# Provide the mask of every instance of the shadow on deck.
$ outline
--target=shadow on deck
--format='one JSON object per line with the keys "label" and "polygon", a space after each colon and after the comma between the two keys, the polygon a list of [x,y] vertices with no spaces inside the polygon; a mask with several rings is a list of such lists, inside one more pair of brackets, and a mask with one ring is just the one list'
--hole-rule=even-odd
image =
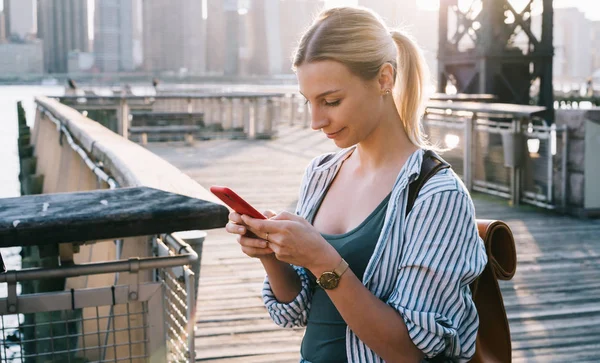
{"label": "shadow on deck", "polygon": [[[504,219],[513,230],[517,246],[518,261],[517,273],[511,282],[500,281],[510,322],[514,362],[600,362],[600,220],[579,220],[530,207],[510,208],[504,200],[474,193],[477,218]],[[264,273],[260,263],[242,254],[235,240],[222,230],[209,231],[203,252],[197,314],[196,347],[198,360],[220,362],[297,362],[303,329],[280,329],[271,321],[262,304],[260,293]],[[185,172],[205,187],[215,184],[228,185],[260,209],[293,210],[297,200],[297,192],[305,166],[315,155],[335,149],[334,145],[319,133],[304,129],[281,127],[276,141],[218,140],[198,142],[191,147],[180,144],[150,144],[148,148]]]}

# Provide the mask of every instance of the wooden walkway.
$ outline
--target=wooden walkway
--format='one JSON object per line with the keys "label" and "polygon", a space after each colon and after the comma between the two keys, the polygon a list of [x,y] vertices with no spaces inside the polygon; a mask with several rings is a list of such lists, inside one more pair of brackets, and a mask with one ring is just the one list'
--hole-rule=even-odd
{"label": "wooden walkway", "polygon": [[[517,242],[518,264],[517,273],[512,281],[501,284],[511,328],[514,362],[600,362],[600,221],[575,219],[528,207],[512,208],[503,200],[475,193],[474,198],[478,218],[493,218],[505,220],[512,228]],[[260,293],[264,273],[260,263],[242,254],[235,240],[222,230],[210,230],[203,251],[196,328],[196,351],[198,361],[224,362],[297,362],[303,329],[280,329],[271,321],[262,304]],[[299,184],[304,168],[314,155],[335,149],[333,144],[317,132],[296,128],[280,127],[278,139],[272,141],[218,140],[198,142],[191,147],[176,143],[148,145],[149,149],[178,167],[205,187],[215,184],[228,185],[260,209],[293,210],[296,203]]]}

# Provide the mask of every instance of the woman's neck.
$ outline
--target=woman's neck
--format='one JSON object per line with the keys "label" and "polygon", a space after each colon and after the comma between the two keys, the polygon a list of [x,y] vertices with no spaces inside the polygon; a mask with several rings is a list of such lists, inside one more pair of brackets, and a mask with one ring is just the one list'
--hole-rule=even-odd
{"label": "woman's neck", "polygon": [[383,119],[375,130],[364,140],[359,143],[355,151],[351,156],[357,163],[357,167],[365,172],[370,172],[390,167],[394,168],[401,167],[409,156],[419,148],[411,142],[405,131],[401,120],[397,112],[393,112],[387,119]]}

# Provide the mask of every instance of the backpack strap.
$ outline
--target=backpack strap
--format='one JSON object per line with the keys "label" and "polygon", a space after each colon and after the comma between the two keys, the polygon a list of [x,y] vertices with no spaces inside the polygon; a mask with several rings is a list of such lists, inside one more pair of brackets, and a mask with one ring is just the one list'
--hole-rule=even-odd
{"label": "backpack strap", "polygon": [[413,206],[420,191],[427,181],[441,170],[451,168],[451,165],[441,158],[438,154],[431,150],[426,150],[424,153],[419,177],[409,185],[409,192],[405,215],[409,214]]}

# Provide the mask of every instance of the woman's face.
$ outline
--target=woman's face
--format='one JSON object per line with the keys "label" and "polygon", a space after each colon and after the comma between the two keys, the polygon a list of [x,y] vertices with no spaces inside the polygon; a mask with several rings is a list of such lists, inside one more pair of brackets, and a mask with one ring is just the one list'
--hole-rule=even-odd
{"label": "woman's face", "polygon": [[383,108],[383,98],[381,92],[381,87],[377,79],[370,81],[365,81],[352,73],[346,66],[338,62],[326,60],[322,61],[302,64],[297,70],[300,91],[310,104],[312,118],[311,127],[315,130],[321,130],[341,148],[349,147],[358,143],[367,138],[378,125],[380,120]]}

